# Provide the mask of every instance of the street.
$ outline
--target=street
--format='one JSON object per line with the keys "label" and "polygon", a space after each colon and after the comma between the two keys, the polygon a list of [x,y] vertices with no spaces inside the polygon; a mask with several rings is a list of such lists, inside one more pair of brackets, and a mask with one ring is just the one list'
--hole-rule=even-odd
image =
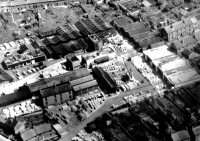
{"label": "street", "polygon": [[102,114],[111,110],[111,107],[114,103],[115,105],[120,104],[120,103],[123,99],[123,97],[130,95],[134,93],[144,92],[153,90],[153,87],[149,84],[150,85],[145,85],[138,87],[135,89],[125,92],[120,92],[122,93],[117,96],[113,97],[107,99],[104,105],[100,108],[93,114],[90,117],[83,121],[79,124],[69,129],[71,130],[63,137],[58,141],[71,141],[72,138],[75,137],[78,132],[82,129],[87,126],[87,124],[91,122],[96,118],[102,115]]}

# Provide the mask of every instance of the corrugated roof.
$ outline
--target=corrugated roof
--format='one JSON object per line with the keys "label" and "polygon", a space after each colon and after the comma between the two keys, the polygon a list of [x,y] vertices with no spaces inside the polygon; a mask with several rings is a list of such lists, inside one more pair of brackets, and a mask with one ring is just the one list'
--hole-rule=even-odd
{"label": "corrugated roof", "polygon": [[94,80],[93,76],[91,75],[89,75],[78,79],[76,79],[72,81],[70,81],[71,86],[79,85],[80,84],[90,81]]}
{"label": "corrugated roof", "polygon": [[79,85],[77,85],[73,87],[74,91],[78,91],[83,89],[88,88],[93,86],[97,86],[98,85],[96,80],[93,80]]}

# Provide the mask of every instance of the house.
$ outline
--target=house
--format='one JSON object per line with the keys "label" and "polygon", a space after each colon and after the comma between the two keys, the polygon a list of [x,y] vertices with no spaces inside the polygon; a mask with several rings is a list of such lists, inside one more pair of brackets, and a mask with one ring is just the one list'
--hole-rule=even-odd
{"label": "house", "polygon": [[69,54],[71,55],[67,55],[66,58],[66,65],[67,69],[71,70],[75,70],[80,69],[81,66],[80,61],[74,54]]}
{"label": "house", "polygon": [[191,36],[186,36],[182,38],[171,43],[171,47],[173,51],[174,51],[178,54],[179,54],[185,49],[189,49],[190,50],[196,45],[197,41]]}
{"label": "house", "polygon": [[191,35],[194,31],[195,27],[195,25],[197,22],[198,21],[194,18],[189,18],[191,17],[184,19],[183,20],[172,24],[168,26],[161,29],[161,33],[164,39],[168,41],[173,41],[183,37],[187,35]]}

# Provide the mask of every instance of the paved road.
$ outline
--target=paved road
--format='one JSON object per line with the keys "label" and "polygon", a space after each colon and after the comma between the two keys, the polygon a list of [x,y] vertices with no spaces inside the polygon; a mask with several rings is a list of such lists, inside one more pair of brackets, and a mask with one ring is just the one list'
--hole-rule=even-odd
{"label": "paved road", "polygon": [[124,96],[126,96],[130,95],[134,93],[137,93],[141,91],[145,92],[150,90],[154,88],[150,85],[145,85],[143,86],[142,86],[127,92],[123,92],[119,95],[115,97],[108,98],[103,106],[97,110],[94,114],[84,121],[82,123],[81,121],[79,125],[78,125],[73,128],[71,128],[69,132],[63,137],[58,141],[71,141],[72,138],[82,129],[87,126],[87,124],[94,120],[96,118],[100,116],[104,113],[111,110],[111,108],[112,104],[116,104],[116,105],[120,103],[123,99]]}

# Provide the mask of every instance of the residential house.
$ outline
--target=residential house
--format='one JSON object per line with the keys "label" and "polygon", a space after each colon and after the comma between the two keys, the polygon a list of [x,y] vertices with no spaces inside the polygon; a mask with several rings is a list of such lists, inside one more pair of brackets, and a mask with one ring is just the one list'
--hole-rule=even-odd
{"label": "residential house", "polygon": [[184,19],[183,20],[172,24],[168,26],[163,28],[162,30],[161,28],[161,33],[164,39],[171,42],[172,41],[176,40],[183,37],[187,35],[191,35],[194,31],[195,27],[195,25],[197,22],[196,18],[189,18],[191,17]]}
{"label": "residential house", "polygon": [[171,48],[174,52],[175,50],[175,53],[180,55],[183,50],[185,49],[189,49],[190,50],[196,45],[197,41],[191,36],[186,36],[182,38],[171,43]]}

